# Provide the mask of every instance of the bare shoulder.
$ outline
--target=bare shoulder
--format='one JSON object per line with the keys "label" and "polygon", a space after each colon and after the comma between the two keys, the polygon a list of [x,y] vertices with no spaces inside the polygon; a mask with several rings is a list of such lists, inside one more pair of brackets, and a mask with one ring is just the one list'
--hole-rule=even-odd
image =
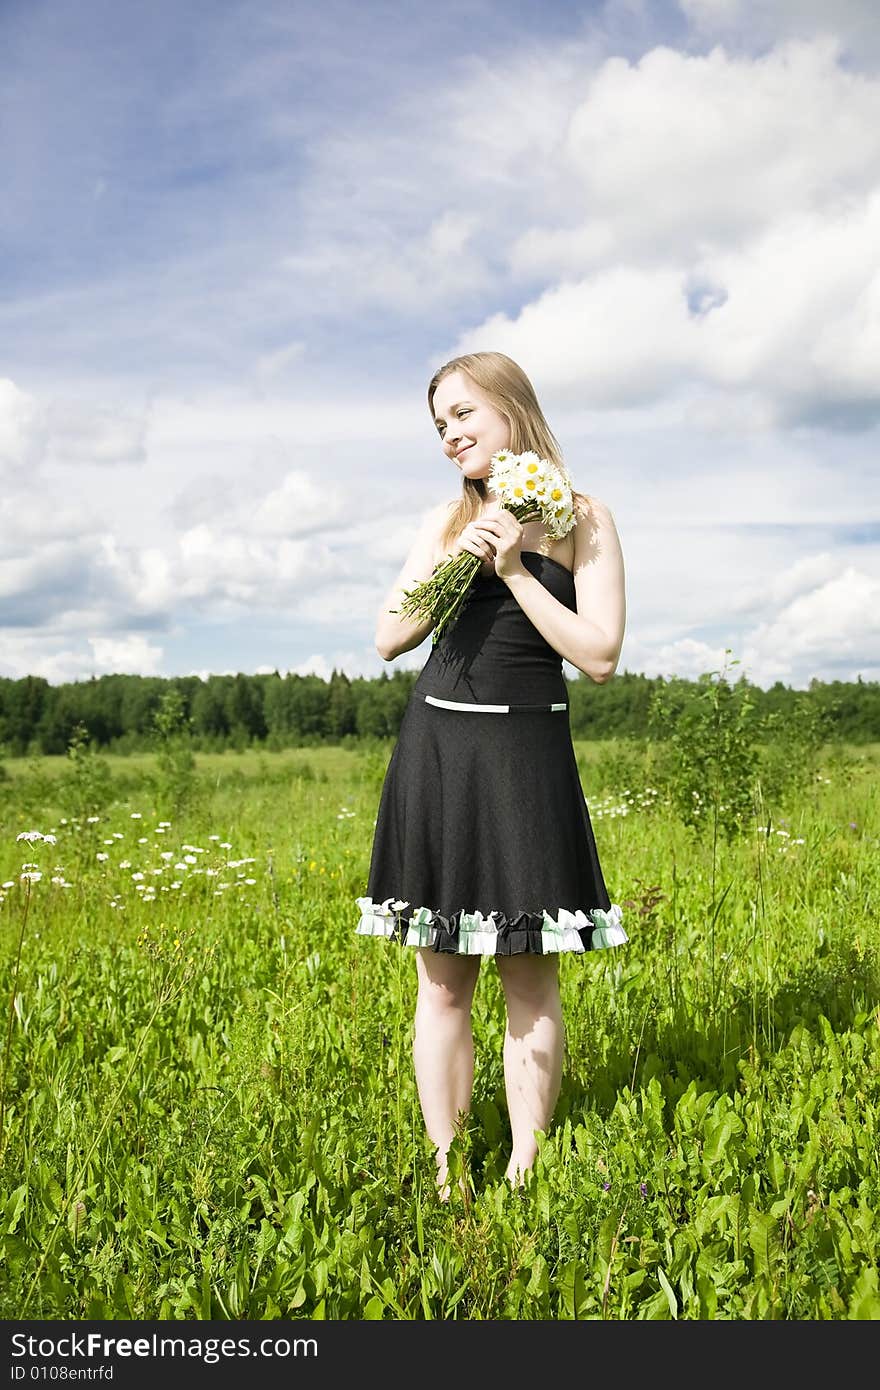
{"label": "bare shoulder", "polygon": [[606,503],[594,495],[579,493],[574,501],[574,510],[577,526],[583,525],[584,529],[616,529],[613,514]]}
{"label": "bare shoulder", "polygon": [[600,559],[607,563],[614,558],[616,563],[621,554],[620,541],[612,512],[605,502],[593,495],[581,494],[573,501],[576,520],[574,530],[574,563],[572,568],[576,572],[587,566],[594,568]]}

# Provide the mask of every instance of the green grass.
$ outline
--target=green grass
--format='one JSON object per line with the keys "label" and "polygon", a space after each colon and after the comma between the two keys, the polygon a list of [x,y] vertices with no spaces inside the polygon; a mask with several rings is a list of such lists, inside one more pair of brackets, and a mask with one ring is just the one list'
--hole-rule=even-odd
{"label": "green grass", "polygon": [[[472,1113],[454,1160],[469,1177],[469,1198],[438,1203],[409,1052],[416,987],[414,953],[354,933],[389,743],[368,750],[325,748],[197,756],[198,794],[178,822],[162,808],[151,757],[108,758],[113,793],[90,823],[64,759],[9,763],[0,791],[0,883],[0,986],[4,1039],[25,897],[21,863],[37,862],[11,1019],[0,1169],[1,1316],[76,1319],[427,1319],[880,1318],[880,1065],[877,775],[880,747],[826,751],[822,780],[733,845],[689,835],[643,763],[623,745],[578,744],[579,763],[611,898],[623,902],[630,946],[560,962],[568,1051],[560,1101],[526,1191],[514,1194],[503,1180],[509,1141],[502,1075],[503,999],[493,962],[483,962],[474,1007],[477,1070]],[[17,832],[55,832],[56,845],[16,843]]]}

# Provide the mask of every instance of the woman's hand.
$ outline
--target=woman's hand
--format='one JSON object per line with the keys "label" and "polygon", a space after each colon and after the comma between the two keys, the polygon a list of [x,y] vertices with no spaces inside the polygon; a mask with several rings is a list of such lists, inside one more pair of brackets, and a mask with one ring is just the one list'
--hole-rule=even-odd
{"label": "woman's hand", "polygon": [[458,539],[459,549],[468,551],[484,561],[493,562],[496,574],[503,579],[522,570],[521,551],[523,529],[521,524],[508,509],[502,507],[500,503],[494,503],[478,518],[467,524]]}

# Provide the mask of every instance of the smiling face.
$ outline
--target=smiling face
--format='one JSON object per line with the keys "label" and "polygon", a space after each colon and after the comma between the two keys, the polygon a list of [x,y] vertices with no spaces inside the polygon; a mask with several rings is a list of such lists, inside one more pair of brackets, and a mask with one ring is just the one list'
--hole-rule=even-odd
{"label": "smiling face", "polygon": [[444,377],[437,386],[433,400],[435,423],[444,451],[462,474],[473,479],[485,479],[489,474],[492,456],[499,450],[510,446],[510,426],[484,393],[468,376],[458,370]]}

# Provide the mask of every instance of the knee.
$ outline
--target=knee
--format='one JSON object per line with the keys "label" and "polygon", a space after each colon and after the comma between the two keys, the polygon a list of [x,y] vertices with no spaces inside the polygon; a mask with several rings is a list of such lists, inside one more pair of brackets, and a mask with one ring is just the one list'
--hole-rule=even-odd
{"label": "knee", "polygon": [[557,968],[555,960],[549,962],[543,959],[539,962],[522,959],[514,959],[501,968],[501,979],[508,1010],[527,1011],[531,1013],[556,1015],[561,1009]]}
{"label": "knee", "polygon": [[442,983],[423,979],[418,986],[417,1011],[436,1017],[470,1012],[473,996],[473,985],[465,981]]}

